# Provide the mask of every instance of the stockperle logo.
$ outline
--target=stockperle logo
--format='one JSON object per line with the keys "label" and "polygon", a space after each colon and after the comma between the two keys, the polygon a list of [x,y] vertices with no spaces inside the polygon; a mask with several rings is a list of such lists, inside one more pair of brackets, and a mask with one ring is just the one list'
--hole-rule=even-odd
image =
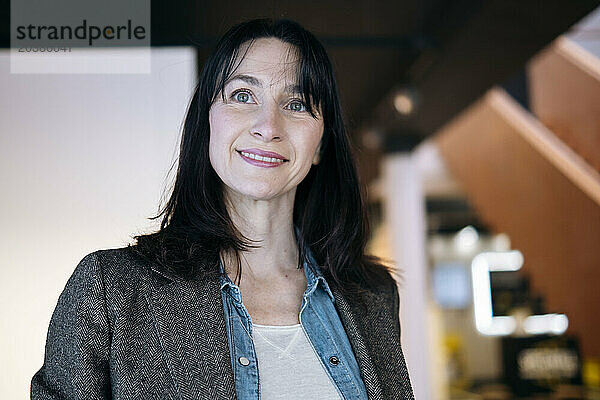
{"label": "stockperle logo", "polygon": [[150,0],[104,0],[98,3],[87,0],[11,0],[11,73],[149,73],[150,63]]}
{"label": "stockperle logo", "polygon": [[56,26],[43,26],[30,24],[26,26],[16,26],[16,39],[19,41],[41,41],[45,43],[49,42],[70,44],[74,44],[74,40],[86,41],[89,47],[103,39],[110,43],[113,41],[134,40],[144,41],[147,37],[146,27],[139,25],[133,25],[132,21],[130,18],[125,25],[110,25],[100,26],[89,24],[85,18],[80,25],[73,27],[68,25]]}

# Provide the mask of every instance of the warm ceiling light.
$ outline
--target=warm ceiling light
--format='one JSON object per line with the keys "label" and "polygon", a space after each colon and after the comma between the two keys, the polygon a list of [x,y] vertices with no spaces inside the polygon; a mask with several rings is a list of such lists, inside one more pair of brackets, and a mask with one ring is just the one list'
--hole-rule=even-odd
{"label": "warm ceiling light", "polygon": [[382,138],[380,133],[374,129],[367,129],[369,130],[363,131],[362,138],[363,145],[367,148],[374,150],[380,149],[382,145]]}
{"label": "warm ceiling light", "polygon": [[406,116],[411,114],[414,110],[415,106],[413,96],[406,92],[399,92],[394,98],[394,102],[393,102],[395,110],[400,114]]}

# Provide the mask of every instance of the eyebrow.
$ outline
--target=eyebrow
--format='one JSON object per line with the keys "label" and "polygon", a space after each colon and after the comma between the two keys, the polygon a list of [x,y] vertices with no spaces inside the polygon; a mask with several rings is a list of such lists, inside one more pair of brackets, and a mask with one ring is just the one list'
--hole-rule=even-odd
{"label": "eyebrow", "polygon": [[[235,80],[240,80],[250,85],[258,87],[263,88],[263,84],[262,81],[255,77],[249,75],[241,74],[236,74],[226,81],[225,86]],[[301,93],[300,86],[296,84],[291,85],[286,85],[284,89],[285,93]]]}
{"label": "eyebrow", "polygon": [[252,76],[248,75],[241,74],[237,74],[228,79],[225,83],[226,86],[228,84],[235,80],[240,80],[245,82],[248,84],[259,87],[263,88],[262,82],[258,79]]}

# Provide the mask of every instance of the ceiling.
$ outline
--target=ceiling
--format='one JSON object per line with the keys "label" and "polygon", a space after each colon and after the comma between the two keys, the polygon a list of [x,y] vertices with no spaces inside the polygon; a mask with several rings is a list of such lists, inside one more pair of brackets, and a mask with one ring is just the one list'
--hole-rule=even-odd
{"label": "ceiling", "polygon": [[[295,20],[312,32],[325,44],[334,65],[349,129],[357,151],[362,178],[366,183],[377,175],[377,163],[371,161],[383,152],[409,148],[435,131],[494,84],[502,83],[519,74],[530,57],[596,7],[600,2],[588,0],[484,0],[308,1],[296,2],[267,0],[251,1],[208,1],[173,0],[151,2],[151,38],[153,46],[196,45],[200,67],[215,41],[232,25],[247,19],[262,17],[288,18]],[[400,118],[392,106],[393,89],[409,83],[418,95],[419,106],[411,117]],[[0,27],[0,46],[9,47],[9,7],[5,0]],[[364,140],[367,131],[378,132],[380,143]]]}

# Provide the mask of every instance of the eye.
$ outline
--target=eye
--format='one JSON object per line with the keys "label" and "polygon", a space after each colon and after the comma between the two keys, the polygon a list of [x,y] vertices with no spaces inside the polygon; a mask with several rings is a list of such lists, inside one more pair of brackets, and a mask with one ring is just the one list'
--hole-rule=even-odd
{"label": "eye", "polygon": [[288,108],[293,111],[297,112],[301,112],[306,111],[306,106],[302,101],[298,100],[293,100],[288,104]]}
{"label": "eye", "polygon": [[240,89],[231,94],[231,98],[237,102],[244,103],[250,103],[252,99],[249,91],[242,89]]}

